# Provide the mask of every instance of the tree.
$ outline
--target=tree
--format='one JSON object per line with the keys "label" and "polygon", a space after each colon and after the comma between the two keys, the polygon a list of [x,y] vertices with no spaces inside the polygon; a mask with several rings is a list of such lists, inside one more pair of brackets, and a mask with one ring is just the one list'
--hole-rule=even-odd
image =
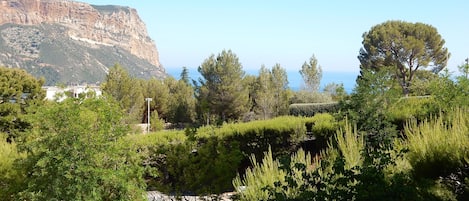
{"label": "tree", "polygon": [[289,101],[291,97],[291,93],[289,89],[288,84],[289,84],[286,70],[279,64],[275,64],[272,68],[271,73],[272,74],[271,79],[273,90],[273,96],[275,101],[274,106],[274,116],[277,116],[284,115],[288,114]]}
{"label": "tree", "polygon": [[190,80],[189,73],[187,67],[184,66],[182,71],[180,75],[180,80],[184,82],[185,84],[190,85]]}
{"label": "tree", "polygon": [[447,66],[446,65],[450,55],[444,46],[445,42],[437,31],[433,26],[421,23],[412,23],[400,21],[388,21],[381,24],[374,26],[367,32],[363,34],[363,46],[360,51],[358,58],[361,64],[360,67],[363,71],[365,69],[378,70],[384,67],[394,67],[395,78],[399,83],[405,96],[409,94],[415,72],[428,67],[432,67],[432,72],[437,73]]}
{"label": "tree", "polygon": [[199,103],[199,107],[203,107],[202,111],[209,116],[215,115],[218,120],[222,122],[240,119],[244,113],[248,111],[249,101],[247,88],[244,86],[242,81],[245,73],[242,69],[242,66],[237,57],[231,50],[224,50],[217,56],[212,55],[207,59],[206,59],[198,69],[198,72],[203,76],[199,80],[200,86],[197,86],[196,93]]}
{"label": "tree", "polygon": [[458,70],[463,74],[463,77],[466,77],[464,78],[469,79],[469,58],[465,59],[465,61],[467,63],[463,64],[462,64],[458,66]]}
{"label": "tree", "polygon": [[342,83],[338,84],[333,82],[332,83],[328,83],[324,88],[323,91],[331,96],[334,101],[338,101],[342,99],[346,96],[346,93],[344,87]]}
{"label": "tree", "polygon": [[267,119],[278,116],[287,114],[288,110],[290,95],[288,88],[288,80],[286,70],[282,68],[280,64],[275,64],[272,68],[272,70],[268,69],[263,65],[259,71],[259,74],[257,78],[255,97],[255,106],[256,112],[260,115],[262,119]]}
{"label": "tree", "polygon": [[145,200],[144,194],[145,184],[143,180],[141,162],[136,151],[131,149],[127,144],[121,144],[120,140],[126,133],[128,129],[122,125],[122,113],[117,103],[106,95],[98,98],[70,98],[58,103],[52,103],[42,106],[36,113],[29,116],[33,125],[33,129],[24,135],[22,142],[19,146],[21,150],[27,153],[27,157],[19,161],[16,165],[24,168],[27,176],[25,182],[24,189],[18,193],[18,198],[22,200]]}
{"label": "tree", "polygon": [[27,109],[32,106],[44,103],[45,93],[42,89],[42,87],[44,80],[35,78],[23,70],[0,67],[0,132],[4,132],[8,135],[7,140],[10,141],[16,138],[18,131],[23,131],[29,127],[29,123],[22,117],[27,113]]}
{"label": "tree", "polygon": [[299,71],[305,83],[305,88],[309,91],[314,92],[318,92],[320,86],[320,82],[322,78],[322,69],[320,65],[319,66],[318,61],[315,56],[313,54],[308,63],[305,61],[300,71]]}
{"label": "tree", "polygon": [[172,123],[182,124],[193,123],[195,119],[195,105],[194,90],[192,86],[182,79],[178,80],[178,81],[171,77],[169,77],[164,80],[165,85],[169,89],[168,114],[168,121]]}
{"label": "tree", "polygon": [[357,126],[360,131],[366,132],[367,143],[373,146],[377,146],[381,143],[386,143],[392,140],[396,133],[395,127],[391,123],[387,117],[387,112],[391,106],[395,104],[399,99],[400,89],[396,79],[392,79],[394,67],[389,67],[380,69],[376,71],[368,69],[362,70],[362,74],[357,79],[357,85],[350,96],[350,100],[342,101],[342,104],[345,104],[344,108],[347,113],[343,116],[346,116],[357,123]]}
{"label": "tree", "polygon": [[17,144],[14,142],[7,142],[7,135],[0,132],[0,200],[6,201],[11,200],[16,200],[14,194],[19,190],[17,189],[22,189],[22,183],[26,176],[22,173],[22,167],[15,166],[15,161],[23,159],[25,156],[25,154],[19,153],[17,149]]}
{"label": "tree", "polygon": [[[170,94],[168,86],[166,85],[164,80],[160,80],[153,78],[152,79],[145,81],[142,80],[142,85],[144,89],[143,97],[148,98],[152,98],[152,101],[150,103],[150,111],[156,111],[161,119],[167,120],[168,118],[169,103],[170,99]],[[143,122],[147,122],[147,111],[146,109],[140,114],[143,114]],[[146,108],[147,107],[145,105],[144,108]]]}
{"label": "tree", "polygon": [[259,71],[259,74],[257,78],[257,87],[254,102],[255,100],[256,110],[256,114],[257,112],[259,116],[260,114],[261,119],[267,119],[271,118],[274,112],[274,107],[275,101],[273,87],[272,79],[272,75],[269,69],[268,69],[263,65]]}
{"label": "tree", "polygon": [[132,78],[126,70],[118,64],[109,69],[109,73],[106,77],[105,81],[101,87],[104,93],[108,94],[116,100],[119,104],[122,110],[124,110],[126,115],[126,123],[135,123],[140,122],[141,118],[141,114],[143,113],[145,103],[144,100],[142,89],[143,88],[138,80],[134,78]]}

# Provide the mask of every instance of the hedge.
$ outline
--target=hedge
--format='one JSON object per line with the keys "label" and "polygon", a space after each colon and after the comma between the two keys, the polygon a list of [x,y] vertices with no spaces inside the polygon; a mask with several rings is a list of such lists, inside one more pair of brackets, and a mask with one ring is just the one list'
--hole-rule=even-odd
{"label": "hedge", "polygon": [[[131,135],[126,138],[127,142],[133,144],[142,157],[146,171],[146,179],[149,190],[157,190],[172,194],[206,194],[219,193],[233,190],[232,181],[238,173],[242,175],[247,167],[252,166],[248,158],[253,154],[260,158],[270,145],[274,156],[289,154],[297,150],[301,141],[305,139],[306,131],[315,135],[328,136],[336,131],[339,125],[330,114],[322,114],[314,117],[297,117],[289,116],[279,117],[274,119],[244,123],[236,123],[225,124],[220,127],[207,126],[196,129],[188,129],[184,131],[162,131],[145,135]],[[309,130],[306,125],[313,125]]]}
{"label": "hedge", "polygon": [[337,102],[333,102],[329,103],[301,103],[291,104],[289,107],[289,114],[295,116],[300,116],[311,117],[319,113],[334,113],[338,111],[339,109],[339,103]]}

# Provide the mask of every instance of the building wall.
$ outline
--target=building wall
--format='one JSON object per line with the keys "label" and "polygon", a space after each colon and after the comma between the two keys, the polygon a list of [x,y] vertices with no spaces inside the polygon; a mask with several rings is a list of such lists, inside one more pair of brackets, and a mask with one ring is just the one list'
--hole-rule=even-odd
{"label": "building wall", "polygon": [[96,95],[97,96],[101,96],[102,92],[99,86],[93,86],[84,85],[80,86],[68,86],[64,88],[59,87],[55,86],[47,86],[42,88],[46,91],[46,99],[49,100],[53,100],[62,101],[66,98],[66,94],[69,92],[71,96],[77,98],[80,94],[85,93],[89,93],[87,92],[94,91]]}

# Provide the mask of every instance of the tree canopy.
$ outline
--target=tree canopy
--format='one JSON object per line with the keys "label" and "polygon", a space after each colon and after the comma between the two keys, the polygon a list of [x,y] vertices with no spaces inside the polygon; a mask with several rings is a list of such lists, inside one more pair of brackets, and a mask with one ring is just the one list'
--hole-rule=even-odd
{"label": "tree canopy", "polygon": [[143,113],[144,105],[144,100],[142,87],[138,81],[138,80],[130,76],[128,72],[124,68],[118,64],[117,64],[109,69],[109,73],[101,87],[103,91],[108,94],[116,100],[117,100],[121,108],[126,111],[126,122],[139,122],[141,119],[141,114]]}
{"label": "tree canopy", "polygon": [[82,98],[74,99],[70,98],[58,103],[51,103],[43,105],[36,113],[29,116],[33,125],[33,129],[25,134],[19,149],[27,153],[27,157],[19,161],[17,167],[23,167],[26,175],[24,189],[17,195],[23,200],[143,200],[143,190],[145,186],[142,177],[143,170],[136,152],[125,145],[119,143],[119,139],[126,134],[127,129],[122,123],[123,116],[119,107],[115,101],[106,97],[97,98]]}
{"label": "tree canopy", "polygon": [[378,70],[384,67],[391,67],[395,68],[395,79],[397,79],[402,89],[404,95],[409,94],[409,89],[412,83],[415,73],[420,70],[431,66],[431,71],[436,73],[445,68],[450,55],[446,47],[444,47],[445,42],[442,37],[438,32],[436,28],[430,25],[421,23],[412,23],[401,21],[388,21],[372,27],[369,31],[363,34],[363,46],[360,51],[358,58],[361,64],[359,68],[364,69]]}
{"label": "tree canopy", "polygon": [[322,78],[322,67],[318,64],[318,60],[316,59],[315,55],[312,55],[308,62],[305,61],[301,68],[300,73],[303,79],[305,84],[305,88],[309,91],[316,92],[318,92],[320,86],[320,82]]}
{"label": "tree canopy", "polygon": [[42,86],[45,80],[35,78],[24,70],[0,67],[0,132],[4,132],[8,134],[7,140],[10,140],[15,137],[17,131],[21,131],[30,126],[29,123],[23,119],[23,115],[27,113],[26,109],[31,106],[43,101],[46,93],[42,90]]}
{"label": "tree canopy", "polygon": [[197,94],[200,104],[204,113],[211,115],[215,115],[217,119],[222,121],[233,120],[237,120],[249,109],[248,106],[249,100],[247,87],[243,86],[243,79],[246,73],[242,70],[242,66],[237,56],[230,50],[224,50],[216,56],[212,55],[202,63],[202,65],[197,69],[202,76],[199,80],[200,86],[197,87]]}

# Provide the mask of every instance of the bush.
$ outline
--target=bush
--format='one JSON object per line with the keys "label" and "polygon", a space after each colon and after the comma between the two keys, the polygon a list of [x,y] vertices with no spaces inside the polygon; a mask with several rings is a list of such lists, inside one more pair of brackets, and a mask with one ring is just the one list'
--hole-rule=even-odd
{"label": "bush", "polygon": [[333,100],[332,95],[329,93],[324,93],[314,92],[303,90],[299,90],[301,91],[294,92],[293,96],[291,100],[291,103],[325,103],[332,102]]}
{"label": "bush", "polygon": [[330,114],[322,114],[315,117],[298,117],[286,116],[268,120],[234,124],[234,123],[225,124],[219,128],[210,126],[182,131],[164,131],[143,135],[131,135],[126,137],[127,143],[133,144],[140,154],[146,167],[146,177],[149,190],[157,189],[166,193],[200,194],[219,193],[233,190],[232,181],[237,173],[244,174],[246,167],[250,166],[249,156],[262,157],[264,152],[271,147],[273,157],[288,155],[298,149],[298,145],[304,138],[307,131],[306,124],[314,124],[310,131],[316,135],[326,136],[338,129],[338,124]]}
{"label": "bush", "polygon": [[[239,175],[232,181],[235,188],[240,194],[239,198],[246,201],[257,200],[267,200],[269,196],[268,192],[263,189],[267,187],[273,188],[280,183],[286,186],[287,182],[284,177],[288,174],[281,167],[278,159],[274,159],[270,147],[269,150],[265,153],[261,163],[257,161],[255,156],[253,154],[250,159],[253,166],[247,169],[244,177],[243,178]],[[291,166],[290,169],[294,170],[292,179],[294,179],[297,184],[302,184],[302,171],[295,167],[295,164],[306,164],[308,172],[312,171],[314,168],[311,155],[300,149],[289,158]],[[294,197],[295,195],[300,193],[301,189],[290,186],[288,186],[288,189],[282,189],[288,192],[289,196]]]}
{"label": "bush", "polygon": [[302,116],[311,117],[319,113],[334,113],[338,111],[339,110],[339,106],[338,102],[332,102],[328,103],[301,103],[291,104],[289,107],[289,114],[295,116]]}
{"label": "bush", "polygon": [[461,167],[466,163],[465,159],[469,156],[469,133],[468,122],[463,114],[466,111],[456,110],[450,118],[452,122],[445,122],[442,117],[427,121],[418,124],[414,121],[409,124],[406,128],[406,135],[407,137],[406,144],[409,150],[407,157],[413,168],[413,173],[416,178],[437,178],[441,176],[447,175]]}
{"label": "bush", "polygon": [[[411,187],[412,181],[402,174],[398,174],[390,175],[386,173],[387,167],[392,166],[397,158],[400,154],[393,156],[391,151],[384,149],[366,149],[365,146],[364,138],[357,136],[357,132],[352,130],[351,126],[347,125],[344,132],[338,132],[335,141],[331,141],[329,149],[321,154],[321,160],[314,163],[315,168],[309,169],[308,163],[300,162],[296,163],[292,160],[281,163],[281,167],[284,171],[285,177],[274,182],[274,186],[270,185],[260,189],[259,192],[268,193],[268,198],[262,200],[376,200],[417,200],[415,190]],[[292,193],[291,189],[300,189]],[[241,198],[245,192],[241,192]],[[248,190],[251,186],[246,187]],[[254,181],[257,179],[249,179]]]}
{"label": "bush", "polygon": [[437,108],[436,110],[434,99],[430,96],[416,96],[412,97],[404,97],[400,99],[396,102],[392,104],[386,113],[390,121],[402,129],[406,122],[413,119],[418,121],[422,121],[429,117],[438,113]]}
{"label": "bush", "polygon": [[[168,157],[176,156],[170,161],[179,162],[178,157],[182,157],[186,155],[179,152],[189,153],[190,146],[186,145],[187,137],[183,131],[161,131],[143,135],[129,135],[122,139],[122,143],[131,145],[134,151],[138,152],[145,169],[145,174],[144,176],[146,180],[148,190],[154,190],[157,188],[164,190],[166,185],[173,183],[178,183],[169,178],[169,171],[171,166],[167,164]],[[167,156],[172,153],[174,155]]]}
{"label": "bush", "polygon": [[17,190],[21,188],[21,183],[24,178],[22,170],[21,172],[21,167],[15,166],[14,161],[19,159],[23,159],[25,156],[25,154],[19,153],[15,142],[10,142],[12,143],[7,142],[7,134],[0,133],[0,200],[14,200],[15,196],[14,194]]}

